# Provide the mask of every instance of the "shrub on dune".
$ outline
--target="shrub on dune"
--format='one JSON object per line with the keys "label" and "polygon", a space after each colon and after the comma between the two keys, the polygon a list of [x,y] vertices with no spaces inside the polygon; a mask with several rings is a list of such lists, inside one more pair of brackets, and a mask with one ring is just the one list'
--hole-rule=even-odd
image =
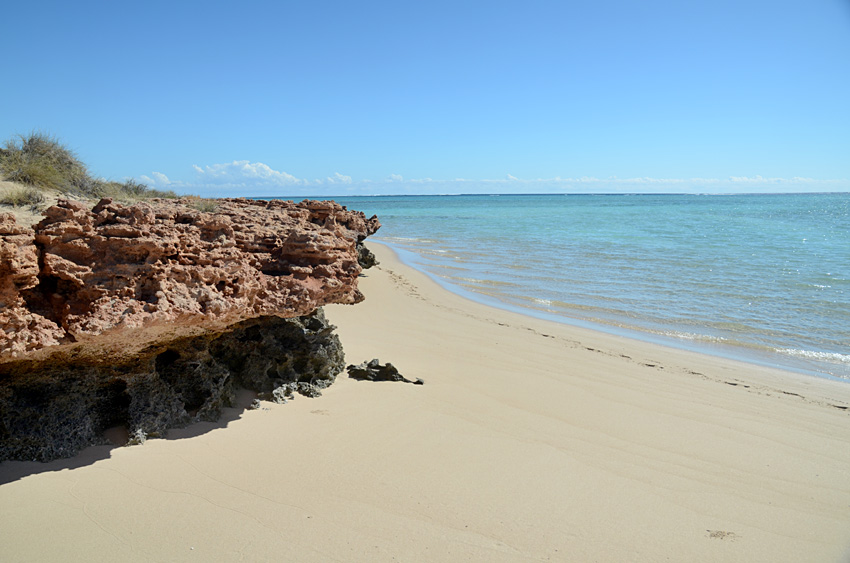
{"label": "shrub on dune", "polygon": [[67,191],[75,187],[84,186],[88,177],[88,172],[84,164],[78,160],[73,152],[65,147],[55,138],[42,133],[32,133],[28,137],[21,135],[6,142],[4,149],[0,153],[0,171],[8,180],[35,187]]}
{"label": "shrub on dune", "polygon": [[[83,198],[96,199],[107,197],[125,201],[153,198],[174,198],[179,197],[174,192],[151,189],[144,184],[131,180],[121,182],[109,181],[93,177],[89,173],[85,164],[78,159],[75,153],[60,143],[55,137],[39,132],[33,132],[29,136],[19,135],[6,142],[4,148],[0,148],[0,175],[10,181],[34,188],[53,190]],[[27,197],[33,197],[31,192]]]}

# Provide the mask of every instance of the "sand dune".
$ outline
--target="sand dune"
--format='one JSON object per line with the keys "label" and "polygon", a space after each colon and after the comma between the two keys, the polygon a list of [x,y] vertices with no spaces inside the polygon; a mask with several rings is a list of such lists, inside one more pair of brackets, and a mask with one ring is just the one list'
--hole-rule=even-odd
{"label": "sand dune", "polygon": [[320,399],[298,399],[256,411],[229,410],[223,421],[172,431],[167,439],[127,448],[90,448],[77,458],[45,464],[10,462],[0,465],[0,560],[17,561],[615,561],[838,561],[850,551],[850,385],[786,373],[542,321],[472,303],[444,290],[423,275],[400,264],[386,247],[372,244],[382,264],[366,272],[360,285],[368,300],[358,305],[326,307],[328,318],[337,325],[350,364],[376,358],[393,363],[409,379],[423,378],[426,384],[356,382],[342,376]]}

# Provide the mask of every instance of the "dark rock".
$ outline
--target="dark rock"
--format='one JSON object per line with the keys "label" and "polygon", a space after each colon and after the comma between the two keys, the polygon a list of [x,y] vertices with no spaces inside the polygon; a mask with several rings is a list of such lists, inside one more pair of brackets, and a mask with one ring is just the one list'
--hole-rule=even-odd
{"label": "dark rock", "polygon": [[362,243],[357,243],[358,263],[362,269],[368,269],[379,264],[377,259],[373,252]]}
{"label": "dark rock", "polygon": [[357,380],[380,381],[395,381],[411,383],[419,385],[425,384],[421,378],[414,381],[409,380],[402,376],[394,366],[390,362],[382,366],[377,358],[370,361],[362,363],[356,366],[352,365],[347,366],[349,377]]}
{"label": "dark rock", "polygon": [[320,309],[311,315],[286,319],[275,317],[260,317],[238,323],[221,332],[179,338],[162,345],[151,346],[133,357],[112,358],[95,355],[83,347],[52,355],[50,364],[23,359],[0,364],[0,461],[8,459],[45,461],[74,455],[85,446],[108,443],[102,434],[108,428],[125,427],[132,443],[142,443],[149,437],[163,436],[168,428],[183,426],[200,420],[215,421],[223,408],[234,405],[236,388],[248,388],[266,396],[283,400],[295,392],[312,397],[331,384],[344,367],[344,356],[339,340]]}

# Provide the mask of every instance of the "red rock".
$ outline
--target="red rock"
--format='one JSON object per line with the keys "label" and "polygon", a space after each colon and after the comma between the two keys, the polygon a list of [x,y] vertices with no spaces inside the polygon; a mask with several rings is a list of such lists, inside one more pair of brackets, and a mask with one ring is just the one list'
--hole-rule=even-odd
{"label": "red rock", "polygon": [[361,269],[357,260],[357,244],[380,228],[380,222],[332,202],[318,201],[293,202],[220,199],[215,214],[194,210],[187,201],[157,200],[126,206],[105,198],[91,209],[79,202],[64,200],[45,211],[45,218],[31,229],[18,226],[10,214],[0,214],[0,361],[61,344],[95,342],[107,335],[127,353],[150,342],[192,331],[217,330],[241,321],[264,316],[299,317],[329,303],[356,303],[364,299],[356,285]]}

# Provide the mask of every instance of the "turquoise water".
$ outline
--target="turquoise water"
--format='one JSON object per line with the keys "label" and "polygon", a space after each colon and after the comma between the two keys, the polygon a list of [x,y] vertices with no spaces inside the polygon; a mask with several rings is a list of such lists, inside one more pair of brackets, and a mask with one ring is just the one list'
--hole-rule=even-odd
{"label": "turquoise water", "polygon": [[694,195],[584,195],[398,196],[335,198],[345,206],[379,216],[383,226],[374,238],[403,251],[407,260],[448,286],[483,301],[570,323],[592,323],[595,327],[807,373],[850,379],[850,194],[824,194],[700,196]]}

